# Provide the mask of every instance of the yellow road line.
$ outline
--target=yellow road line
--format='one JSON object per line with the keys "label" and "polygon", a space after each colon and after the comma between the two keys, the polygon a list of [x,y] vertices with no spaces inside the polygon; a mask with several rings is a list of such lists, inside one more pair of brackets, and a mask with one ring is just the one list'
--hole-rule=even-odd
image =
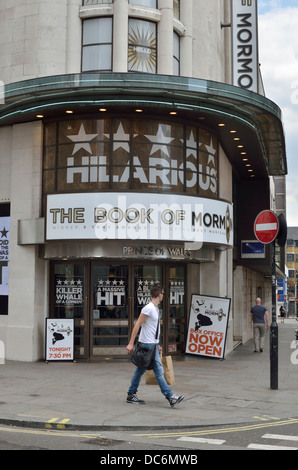
{"label": "yellow road line", "polygon": [[49,430],[35,429],[37,430],[31,429],[16,428],[6,427],[0,427],[0,431],[7,432],[15,433],[28,434],[40,435],[49,436],[72,437],[73,438],[87,438],[94,439],[103,436],[100,434],[91,434],[86,433],[86,434],[83,433],[65,432]]}
{"label": "yellow road line", "polygon": [[155,438],[157,437],[162,438],[173,437],[190,436],[209,435],[229,433],[247,431],[261,429],[269,427],[283,426],[298,423],[298,419],[286,419],[288,420],[262,423],[255,424],[243,426],[237,426],[229,428],[221,428],[210,430],[205,430],[185,432],[182,431],[178,432],[171,433],[139,434],[132,434],[135,436],[140,436],[138,437],[145,436],[151,438]]}

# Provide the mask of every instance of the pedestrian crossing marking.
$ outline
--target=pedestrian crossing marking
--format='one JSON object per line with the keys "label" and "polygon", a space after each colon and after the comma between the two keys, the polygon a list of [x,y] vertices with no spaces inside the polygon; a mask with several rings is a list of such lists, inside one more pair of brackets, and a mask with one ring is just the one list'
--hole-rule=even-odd
{"label": "pedestrian crossing marking", "polygon": [[286,450],[298,450],[298,448],[291,447],[285,446],[266,445],[261,444],[249,444],[247,447],[247,449],[258,450],[279,450],[277,451]]}
{"label": "pedestrian crossing marking", "polygon": [[290,441],[298,441],[298,436],[284,435],[268,434],[266,434],[262,436],[262,438],[267,439],[285,440]]}
{"label": "pedestrian crossing marking", "polygon": [[179,438],[178,437],[177,441],[189,442],[193,442],[197,443],[215,445],[222,445],[227,441],[218,439],[201,438],[191,437],[184,436]]}

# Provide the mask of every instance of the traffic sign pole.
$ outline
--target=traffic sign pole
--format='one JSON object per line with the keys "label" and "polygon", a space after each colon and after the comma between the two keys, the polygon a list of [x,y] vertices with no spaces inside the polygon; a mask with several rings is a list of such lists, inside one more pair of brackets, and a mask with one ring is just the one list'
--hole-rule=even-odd
{"label": "traffic sign pole", "polygon": [[260,213],[255,220],[254,229],[256,237],[262,244],[272,244],[272,322],[270,328],[270,386],[271,390],[278,390],[278,330],[276,310],[276,262],[275,255],[276,243],[275,241],[279,231],[279,220],[275,214],[271,211],[267,210]]}
{"label": "traffic sign pole", "polygon": [[275,254],[276,244],[275,240],[272,244],[272,323],[270,327],[270,386],[271,390],[278,390],[278,330],[276,310],[276,265]]}

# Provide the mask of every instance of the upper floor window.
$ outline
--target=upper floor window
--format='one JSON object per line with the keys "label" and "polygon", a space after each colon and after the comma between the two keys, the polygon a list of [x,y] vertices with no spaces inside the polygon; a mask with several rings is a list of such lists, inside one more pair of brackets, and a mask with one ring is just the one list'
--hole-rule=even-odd
{"label": "upper floor window", "polygon": [[180,19],[180,0],[173,0],[173,4],[174,18],[179,19]]}
{"label": "upper floor window", "polygon": [[83,40],[82,63],[82,72],[91,71],[112,71],[112,18],[108,17],[104,17],[102,18],[94,18],[83,21]]}
{"label": "upper floor window", "polygon": [[157,0],[129,0],[129,3],[132,4],[140,5],[145,6],[152,8],[157,8]]}
{"label": "upper floor window", "polygon": [[180,38],[178,34],[176,33],[174,33],[174,46],[173,65],[173,71],[174,75],[180,75]]}
{"label": "upper floor window", "polygon": [[157,28],[156,24],[152,22],[134,19],[129,19],[129,26],[128,49],[128,71],[151,73],[157,73]]}

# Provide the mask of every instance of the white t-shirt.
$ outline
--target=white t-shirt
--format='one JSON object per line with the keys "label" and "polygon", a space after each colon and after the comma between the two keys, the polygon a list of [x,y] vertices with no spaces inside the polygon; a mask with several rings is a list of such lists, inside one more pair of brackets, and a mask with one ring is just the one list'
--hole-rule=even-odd
{"label": "white t-shirt", "polygon": [[158,308],[154,305],[152,301],[144,307],[141,312],[142,313],[148,316],[148,317],[142,325],[140,334],[139,341],[143,343],[154,343],[158,344],[159,342],[160,327],[158,333],[158,337],[156,340],[156,329],[159,322],[159,312]]}

